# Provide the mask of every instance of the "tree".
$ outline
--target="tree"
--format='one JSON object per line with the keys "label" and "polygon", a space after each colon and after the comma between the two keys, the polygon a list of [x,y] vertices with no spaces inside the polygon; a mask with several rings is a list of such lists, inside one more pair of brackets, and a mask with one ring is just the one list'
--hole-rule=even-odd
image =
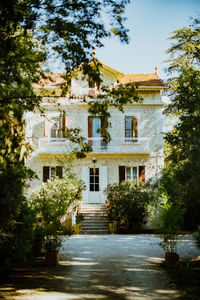
{"label": "tree", "polygon": [[[43,72],[45,63],[51,55],[60,56],[65,65],[66,71],[66,83],[62,90],[64,94],[68,89],[72,71],[81,65],[84,75],[91,78],[97,83],[101,82],[98,62],[94,60],[94,65],[90,64],[94,48],[103,47],[103,39],[113,35],[118,36],[121,42],[128,43],[127,31],[124,26],[125,19],[123,15],[125,7],[130,0],[86,0],[20,0],[9,0],[0,4],[0,141],[1,145],[0,154],[0,178],[2,183],[0,201],[0,244],[8,248],[13,239],[20,235],[20,231],[16,231],[16,222],[22,220],[22,212],[27,203],[23,195],[23,190],[27,178],[33,176],[32,172],[24,167],[24,160],[31,150],[29,146],[24,143],[24,128],[23,113],[27,110],[31,111],[40,104],[41,97],[35,94],[32,84],[38,82],[39,78],[45,76]],[[104,22],[104,17],[109,21]]]}
{"label": "tree", "polygon": [[199,67],[200,63],[200,20],[195,20],[190,27],[176,30],[171,38],[175,42],[167,52],[171,54],[169,72],[178,72],[178,76],[171,79],[170,86],[171,105],[170,103],[164,112],[168,115],[173,115],[178,117],[178,122],[171,132],[167,133],[165,137],[168,145],[168,153],[166,159],[166,166],[163,173],[163,177],[161,181],[167,191],[171,201],[175,201],[179,200],[184,210],[184,226],[188,229],[195,229],[199,225],[200,219],[199,210],[200,212],[200,199],[199,197],[200,191],[200,105],[199,101],[200,97],[200,71]]}

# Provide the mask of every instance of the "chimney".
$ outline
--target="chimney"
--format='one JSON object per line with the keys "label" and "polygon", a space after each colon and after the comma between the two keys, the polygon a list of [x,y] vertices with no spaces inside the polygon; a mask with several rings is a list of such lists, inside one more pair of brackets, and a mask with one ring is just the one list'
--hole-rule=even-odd
{"label": "chimney", "polygon": [[157,66],[155,66],[155,73],[157,76]]}

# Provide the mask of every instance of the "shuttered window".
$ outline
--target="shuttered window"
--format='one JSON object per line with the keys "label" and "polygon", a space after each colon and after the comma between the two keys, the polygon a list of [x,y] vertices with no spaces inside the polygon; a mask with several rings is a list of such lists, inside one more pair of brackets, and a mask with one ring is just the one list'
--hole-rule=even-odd
{"label": "shuttered window", "polygon": [[48,179],[52,179],[56,177],[56,176],[60,178],[62,178],[62,166],[58,166],[54,167],[44,166],[43,169],[43,182],[47,182]]}
{"label": "shuttered window", "polygon": [[132,117],[132,116],[130,117],[126,117],[125,120],[125,138],[127,138],[126,141],[130,141],[133,142],[137,141],[138,133],[138,121],[137,117]]}
{"label": "shuttered window", "polygon": [[[104,136],[105,136],[105,131],[104,120],[100,118],[96,117],[89,116],[88,119],[88,137],[89,139],[88,144],[91,146],[95,146],[106,147],[106,143],[103,139],[97,139]],[[93,137],[94,139],[94,140],[92,139]],[[98,138],[96,139],[94,138]]]}
{"label": "shuttered window", "polygon": [[119,182],[121,182],[125,180],[133,180],[135,179],[140,182],[145,182],[145,166],[134,167],[124,166],[119,166]]}

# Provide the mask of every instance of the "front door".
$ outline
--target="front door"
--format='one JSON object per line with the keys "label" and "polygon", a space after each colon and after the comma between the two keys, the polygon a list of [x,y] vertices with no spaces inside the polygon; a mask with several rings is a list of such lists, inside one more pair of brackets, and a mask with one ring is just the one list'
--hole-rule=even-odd
{"label": "front door", "polygon": [[86,166],[82,167],[82,180],[85,182],[86,188],[83,192],[83,201],[87,203],[105,203],[106,198],[104,192],[105,187],[106,189],[107,183],[107,168],[106,166],[96,167],[89,167]]}

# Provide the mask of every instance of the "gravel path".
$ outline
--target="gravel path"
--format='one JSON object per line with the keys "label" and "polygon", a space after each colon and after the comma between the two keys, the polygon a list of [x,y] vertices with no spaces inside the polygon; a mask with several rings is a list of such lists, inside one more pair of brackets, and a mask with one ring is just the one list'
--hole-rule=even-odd
{"label": "gravel path", "polygon": [[[158,245],[159,239],[153,235],[116,235],[86,236],[80,235],[64,239],[63,246],[60,252],[60,267],[48,269],[45,267],[41,268],[39,275],[37,271],[31,273],[32,279],[31,281],[27,273],[26,280],[19,288],[19,284],[15,286],[15,290],[8,291],[1,294],[3,299],[40,300],[89,299],[156,299],[175,299],[179,298],[179,293],[174,285],[169,280],[168,276],[159,266],[158,262],[162,261],[164,254]],[[182,258],[191,258],[200,255],[191,236],[183,236],[178,251]],[[11,284],[9,288],[14,288]]]}

